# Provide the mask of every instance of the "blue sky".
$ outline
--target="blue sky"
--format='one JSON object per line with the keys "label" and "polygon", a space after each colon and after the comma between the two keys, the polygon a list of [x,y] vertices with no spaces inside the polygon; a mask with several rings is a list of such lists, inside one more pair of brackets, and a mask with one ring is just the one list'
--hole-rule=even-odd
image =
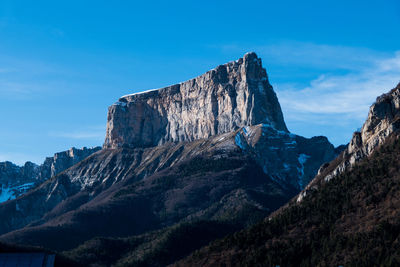
{"label": "blue sky", "polygon": [[368,108],[377,96],[394,87],[400,80],[400,1],[146,1],[45,1],[1,0],[0,5],[0,161],[8,160],[21,164],[28,160],[39,163],[52,154],[73,147],[102,145],[104,139],[107,108],[121,96],[126,94],[169,85],[192,78],[218,65],[238,58],[248,51],[255,51],[262,59],[282,106],[286,122],[291,132],[305,136],[324,135],[336,145],[348,142],[353,131],[360,127],[367,116]]}

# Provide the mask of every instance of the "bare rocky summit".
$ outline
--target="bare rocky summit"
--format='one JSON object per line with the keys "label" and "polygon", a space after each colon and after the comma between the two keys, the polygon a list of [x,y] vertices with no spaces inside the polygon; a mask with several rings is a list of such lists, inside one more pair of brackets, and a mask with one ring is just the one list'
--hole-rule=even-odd
{"label": "bare rocky summit", "polygon": [[276,129],[287,132],[280,105],[273,89],[268,80],[266,71],[262,66],[261,59],[254,53],[248,53],[242,58],[217,67],[196,78],[178,84],[155,90],[125,96],[109,108],[106,136],[104,146],[105,148],[130,147],[150,147],[169,142],[191,141],[233,131],[241,127],[255,125],[263,123],[270,125]]}
{"label": "bare rocky summit", "polygon": [[355,132],[347,148],[341,156],[343,160],[332,172],[324,178],[327,180],[341,173],[348,168],[354,165],[355,163],[368,156],[379,146],[384,143],[391,134],[400,130],[400,83],[393,89],[389,92],[378,97],[375,102],[370,108],[367,120],[365,122],[360,132]]}
{"label": "bare rocky summit", "polygon": [[189,142],[194,140],[205,139],[215,136],[240,130],[235,136],[236,145],[242,149],[244,154],[253,154],[264,172],[281,184],[288,184],[301,190],[314,177],[319,166],[323,163],[328,162],[337,155],[333,146],[325,137],[304,138],[291,133],[287,129],[278,100],[274,91],[268,80],[267,72],[262,66],[261,60],[254,52],[246,53],[243,58],[219,66],[198,77],[182,83],[159,89],[137,93],[121,97],[118,102],[109,108],[105,143],[103,148],[142,148],[159,146],[168,142]]}

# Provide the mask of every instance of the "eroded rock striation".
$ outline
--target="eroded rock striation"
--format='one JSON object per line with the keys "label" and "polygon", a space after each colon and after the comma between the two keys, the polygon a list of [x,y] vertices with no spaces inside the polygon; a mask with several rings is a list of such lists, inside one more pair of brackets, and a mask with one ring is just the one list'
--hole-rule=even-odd
{"label": "eroded rock striation", "polygon": [[196,78],[171,86],[155,90],[123,96],[109,108],[106,135],[104,148],[133,147],[149,147],[159,145],[168,142],[191,141],[233,131],[241,127],[262,124],[267,124],[281,131],[288,132],[283,117],[280,105],[273,89],[269,82],[266,71],[262,66],[261,59],[254,53],[248,53],[242,58],[217,67]]}

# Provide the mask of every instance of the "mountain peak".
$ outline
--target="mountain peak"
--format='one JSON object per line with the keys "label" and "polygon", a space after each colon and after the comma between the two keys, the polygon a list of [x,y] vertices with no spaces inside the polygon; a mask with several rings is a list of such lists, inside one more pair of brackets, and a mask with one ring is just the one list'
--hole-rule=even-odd
{"label": "mountain peak", "polygon": [[250,61],[254,61],[254,62],[258,60],[259,59],[260,59],[257,54],[253,51],[248,51],[250,52],[245,53],[243,57],[240,59],[238,60],[244,59],[242,60]]}
{"label": "mountain peak", "polygon": [[273,89],[269,82],[266,71],[262,66],[261,59],[253,52],[245,54],[243,58],[218,66],[202,75],[184,82],[163,88],[123,96],[113,105],[109,108],[106,137],[104,147],[109,148],[124,147],[148,147],[155,146],[168,142],[191,141],[233,131],[241,127],[262,124],[267,124],[281,131],[288,132],[283,117],[280,105]]}

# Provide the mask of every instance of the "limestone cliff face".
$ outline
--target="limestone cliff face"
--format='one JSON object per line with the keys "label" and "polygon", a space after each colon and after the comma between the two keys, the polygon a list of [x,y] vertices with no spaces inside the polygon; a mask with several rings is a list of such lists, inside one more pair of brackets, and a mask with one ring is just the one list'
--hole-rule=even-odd
{"label": "limestone cliff face", "polygon": [[280,105],[269,81],[265,70],[262,66],[261,59],[254,53],[247,53],[243,58],[220,66],[196,78],[171,86],[160,89],[125,96],[109,108],[106,136],[104,146],[106,148],[129,147],[149,147],[159,145],[168,142],[191,141],[233,131],[241,127],[255,125],[262,123],[270,125],[280,131],[288,132],[283,117]]}

